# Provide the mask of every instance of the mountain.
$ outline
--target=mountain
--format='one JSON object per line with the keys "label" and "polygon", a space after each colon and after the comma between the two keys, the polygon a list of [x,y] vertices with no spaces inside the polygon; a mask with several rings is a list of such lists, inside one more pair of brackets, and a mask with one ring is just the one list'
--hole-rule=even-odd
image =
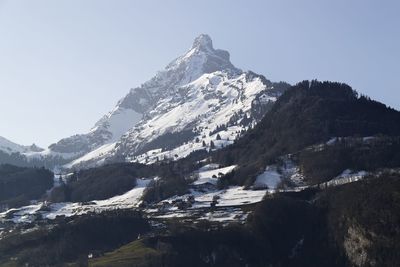
{"label": "mountain", "polygon": [[[276,173],[284,175],[289,161],[281,157],[287,155],[304,177],[305,185],[298,187],[282,187],[282,191],[268,191],[263,200],[255,206],[244,206],[252,211],[243,225],[222,223],[218,225],[223,208],[201,207],[208,213],[204,216],[194,207],[213,191],[209,186],[197,191],[191,187],[190,194],[195,197],[193,206],[189,205],[186,212],[193,212],[189,218],[174,207],[171,213],[163,213],[168,207],[168,200],[178,202],[177,190],[180,182],[176,181],[171,198],[158,198],[156,218],[164,218],[169,223],[162,234],[149,235],[88,261],[94,266],[124,266],[128,265],[149,266],[315,266],[394,266],[400,260],[397,251],[400,238],[398,222],[400,202],[398,197],[400,182],[400,112],[361,95],[345,84],[330,82],[304,81],[289,89],[282,95],[261,121],[230,146],[207,155],[201,160],[195,157],[169,163],[178,171],[175,177],[184,172],[182,166],[185,160],[191,160],[197,163],[220,163],[224,166],[236,166],[234,171],[217,179],[228,181],[228,186],[222,190],[222,194],[215,197],[217,205],[225,200],[225,194],[231,194],[235,184],[255,185],[254,180],[267,165],[275,163],[278,167]],[[333,185],[346,175],[353,175],[347,184]],[[210,164],[200,168],[199,180],[210,169]],[[234,199],[245,199],[249,191],[242,190]],[[165,193],[166,188],[155,184],[153,191]],[[239,217],[233,208],[228,207],[229,216]],[[173,181],[163,175],[160,181]],[[332,182],[319,187],[328,179]],[[365,176],[358,176],[362,171],[366,172]],[[151,191],[145,191],[145,196]]]}
{"label": "mountain", "polygon": [[48,149],[41,148],[34,144],[29,146],[21,145],[15,143],[3,137],[0,137],[0,164],[11,164],[16,166],[25,167],[45,167],[52,170],[55,166],[59,166],[68,162],[69,160],[63,157],[69,156],[60,153],[54,152]]}
{"label": "mountain", "polygon": [[44,150],[34,144],[33,144],[30,146],[26,146],[17,144],[5,138],[0,136],[0,151],[2,151],[8,154],[17,153],[21,153],[40,152]]}
{"label": "mountain", "polygon": [[[304,81],[292,87],[285,92],[260,122],[233,145],[216,152],[213,157],[216,162],[229,165],[238,163],[241,167],[230,181],[235,184],[242,184],[250,181],[268,164],[273,164],[279,161],[279,157],[289,154],[295,154],[311,146],[327,142],[333,138],[352,137],[363,137],[367,138],[380,135],[391,136],[400,136],[400,112],[367,97],[359,94],[346,84],[332,82]],[[392,148],[398,142],[391,140]]]}
{"label": "mountain", "polygon": [[[60,183],[51,190],[44,200],[0,213],[0,256],[0,266],[55,266],[69,264],[96,266],[345,266],[353,267],[371,266],[395,266],[399,261],[400,228],[398,223],[400,214],[400,112],[359,94],[346,84],[330,82],[304,81],[286,90],[260,122],[241,136],[230,147],[198,153],[173,161],[158,162],[154,164],[122,163],[108,164],[59,176]],[[262,177],[268,187],[256,187]],[[278,180],[277,186],[272,185],[271,180]]]}
{"label": "mountain", "polygon": [[160,71],[152,78],[138,87],[131,89],[108,114],[104,115],[87,133],[74,135],[63,139],[45,149],[21,146],[0,138],[0,149],[8,153],[0,156],[0,163],[8,163],[24,166],[45,166],[49,168],[61,167],[68,169],[86,168],[113,162],[129,162],[152,163],[162,160],[174,160],[185,157],[194,151],[218,149],[230,144],[244,132],[255,125],[276,100],[290,85],[284,82],[274,83],[262,76],[249,71],[242,71],[230,62],[230,56],[227,51],[214,48],[211,39],[208,35],[202,34],[196,38],[188,51],[168,64],[164,70]]}
{"label": "mountain", "polygon": [[228,51],[214,49],[211,38],[203,33],[195,39],[190,49],[184,54],[174,60],[152,78],[138,87],[131,89],[129,93],[117,103],[116,107],[97,122],[88,133],[71,136],[51,145],[42,155],[56,155],[72,161],[64,166],[70,168],[77,168],[97,166],[107,162],[124,161],[151,162],[166,159],[175,159],[184,157],[196,150],[210,149],[211,144],[216,149],[232,143],[241,133],[258,122],[271,105],[289,85],[285,83],[273,83],[261,76],[249,71],[245,72],[232,65]]}
{"label": "mountain", "polygon": [[40,155],[45,152],[45,150],[33,144],[30,146],[20,145],[9,140],[3,137],[0,137],[0,164],[11,164],[19,166],[29,167],[40,166],[54,166],[51,161],[57,161],[53,163],[59,164],[59,158],[46,159],[42,157],[36,155]]}

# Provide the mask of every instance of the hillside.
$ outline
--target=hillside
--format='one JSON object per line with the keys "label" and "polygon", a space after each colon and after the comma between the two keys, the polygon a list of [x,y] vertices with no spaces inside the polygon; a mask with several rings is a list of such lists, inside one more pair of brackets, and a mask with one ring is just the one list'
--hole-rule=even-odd
{"label": "hillside", "polygon": [[0,211],[7,209],[29,204],[29,200],[37,199],[46,193],[46,190],[50,189],[53,185],[53,173],[43,168],[30,168],[18,167],[10,165],[0,165]]}
{"label": "hillside", "polygon": [[265,116],[263,120],[233,145],[215,153],[213,157],[215,161],[227,165],[238,164],[242,167],[232,179],[232,183],[243,184],[249,178],[261,171],[266,165],[276,163],[277,158],[284,155],[296,153],[309,146],[326,142],[335,137],[367,137],[379,135],[400,136],[400,112],[390,108],[381,103],[359,95],[348,85],[330,82],[304,81],[292,87],[283,94],[272,108]]}
{"label": "hillside", "polygon": [[[242,266],[246,264],[253,266],[330,266],[395,266],[399,259],[396,251],[400,240],[399,231],[397,224],[400,204],[398,196],[400,178],[398,174],[385,173],[379,176],[370,177],[362,181],[326,190],[320,190],[296,193],[283,193],[265,198],[255,209],[244,225],[235,224],[225,225],[205,221],[193,224],[171,220],[163,230],[158,229],[157,234],[146,235],[150,228],[138,214],[111,212],[68,219],[66,224],[61,217],[57,222],[60,226],[47,229],[43,225],[40,230],[48,233],[51,239],[43,239],[41,232],[35,231],[18,236],[18,244],[11,240],[16,239],[16,234],[8,234],[0,242],[1,260],[3,264],[12,264],[8,257],[18,255],[17,263],[29,262],[34,266],[49,264],[73,262],[85,265],[88,261],[90,266],[188,266]],[[34,239],[41,244],[38,249],[31,245]],[[68,242],[79,242],[79,246],[68,247]],[[94,259],[87,259],[88,254],[94,255]],[[138,233],[144,234],[137,240]],[[111,251],[103,255],[104,250]]]}
{"label": "hillside", "polygon": [[[130,162],[105,164],[99,167],[79,170],[59,176],[59,181],[44,200],[0,213],[0,264],[30,264],[34,266],[72,264],[98,266],[266,266],[392,266],[399,260],[395,251],[399,240],[398,229],[400,165],[400,113],[357,93],[345,84],[312,81],[300,83],[290,88],[268,109],[258,124],[250,123],[248,132],[240,134],[233,144],[219,150],[205,147],[183,157],[169,158],[152,162],[149,154],[147,164]],[[68,248],[63,236],[71,242],[80,242],[80,247]],[[168,135],[168,142],[156,141],[168,147],[173,137]],[[100,225],[88,231],[89,222],[95,222]],[[216,134],[221,136],[226,126],[219,126]],[[138,226],[137,231],[126,230]],[[122,230],[133,235],[123,235]],[[1,229],[14,229],[9,232]]]}

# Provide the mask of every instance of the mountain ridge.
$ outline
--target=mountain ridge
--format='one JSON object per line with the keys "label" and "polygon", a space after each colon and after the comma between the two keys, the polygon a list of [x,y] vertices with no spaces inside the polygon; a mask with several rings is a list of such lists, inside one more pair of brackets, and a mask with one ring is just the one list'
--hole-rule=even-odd
{"label": "mountain ridge", "polygon": [[[198,140],[206,142],[208,149],[216,135],[215,131],[222,128],[226,133],[225,142],[218,142],[216,149],[229,144],[242,132],[256,123],[276,99],[289,85],[285,83],[273,83],[263,77],[250,71],[245,72],[234,66],[230,61],[229,51],[214,48],[211,38],[205,34],[201,34],[196,38],[188,51],[173,60],[153,77],[139,86],[131,89],[128,94],[121,98],[113,109],[96,122],[94,126],[86,133],[74,135],[63,139],[51,145],[43,151],[26,154],[29,159],[54,159],[55,164],[67,168],[87,168],[115,161],[136,161],[140,162],[161,160],[181,155],[175,150],[186,150],[182,153],[183,157],[196,150],[205,148],[197,146]],[[166,135],[174,138],[168,147],[157,146]],[[156,152],[156,156],[151,157],[145,154],[154,149],[170,150],[170,154]],[[163,115],[171,117],[168,123],[175,126],[164,127],[161,122]],[[191,142],[193,149],[181,148],[186,142]],[[185,115],[186,121],[178,118],[180,113]],[[208,138],[211,132],[215,133],[212,138]],[[216,121],[209,125],[206,121]],[[197,112],[200,107],[203,112]],[[153,128],[150,132],[147,128]],[[136,158],[141,155],[141,159]]]}
{"label": "mountain ridge", "polygon": [[[214,49],[211,38],[205,34],[200,34],[194,41],[191,47],[187,52],[173,60],[161,71],[157,72],[155,76],[141,85],[130,90],[109,113],[103,116],[88,133],[76,135],[62,139],[48,148],[41,156],[45,157],[54,154],[62,157],[70,162],[64,167],[73,168],[91,167],[114,161],[137,160],[132,158],[139,156],[138,152],[147,153],[146,147],[165,149],[161,147],[155,147],[155,140],[165,135],[179,133],[184,139],[177,138],[176,142],[172,142],[170,149],[179,147],[182,143],[190,141],[196,147],[195,140],[209,134],[207,131],[198,132],[199,124],[203,122],[201,118],[194,118],[195,107],[204,106],[203,111],[208,113],[211,117],[223,104],[226,109],[230,103],[222,102],[225,97],[237,106],[230,109],[234,112],[225,114],[225,118],[219,124],[227,124],[231,117],[236,116],[238,120],[252,116],[251,108],[257,109],[258,114],[247,124],[234,132],[246,130],[250,123],[256,123],[266,110],[265,106],[269,106],[289,85],[285,83],[277,84],[276,90],[273,83],[263,77],[252,72],[244,72],[234,66],[230,61],[229,52],[219,49]],[[176,112],[172,109],[184,108],[186,101],[192,101],[192,108],[186,108],[184,114],[192,119],[179,123],[173,118],[171,124],[175,123],[176,127],[156,127],[150,134],[144,135],[145,131],[139,127],[152,127],[158,115]],[[158,160],[178,154],[172,150],[170,155],[158,153]],[[236,138],[237,133],[228,135],[229,142],[220,145],[227,145]],[[246,86],[251,83],[258,83],[249,90]],[[134,142],[140,138],[140,145]],[[251,102],[256,99],[257,105]],[[246,91],[252,90],[253,94]],[[207,144],[212,141],[207,139]],[[144,158],[138,161],[144,162]],[[152,161],[157,160],[153,157]]]}
{"label": "mountain ridge", "polygon": [[[35,263],[39,266],[84,260],[95,266],[112,266],[127,265],[160,266],[167,262],[167,266],[185,266],[192,264],[199,266],[240,266],[244,264],[280,266],[393,266],[398,260],[399,229],[398,224],[400,167],[400,113],[364,96],[360,96],[346,84],[328,82],[304,81],[288,89],[265,115],[262,120],[229,147],[217,151],[209,150],[175,161],[158,162],[154,164],[122,163],[105,165],[58,176],[60,183],[39,203],[0,212],[0,221],[11,224],[13,231],[3,231],[0,262],[9,263],[15,259],[19,263]],[[126,225],[120,221],[127,212],[138,212],[139,217],[151,224],[150,233],[124,239],[118,236],[115,244],[98,248],[99,241],[109,245],[107,238]],[[114,227],[92,228],[108,218],[114,222]],[[71,249],[71,245],[87,240],[91,236],[96,236],[96,240]],[[65,241],[65,231],[59,228],[73,225],[78,227],[67,232],[70,239]],[[141,252],[143,250],[156,252],[157,258]],[[89,231],[78,230],[88,226]],[[86,255],[96,255],[92,259]]]}
{"label": "mountain ridge", "polygon": [[36,152],[40,152],[44,150],[35,144],[33,143],[32,145],[28,146],[24,145],[20,145],[16,143],[11,141],[8,139],[4,137],[0,136],[0,150],[5,152],[6,153],[10,154],[15,153],[23,153]]}

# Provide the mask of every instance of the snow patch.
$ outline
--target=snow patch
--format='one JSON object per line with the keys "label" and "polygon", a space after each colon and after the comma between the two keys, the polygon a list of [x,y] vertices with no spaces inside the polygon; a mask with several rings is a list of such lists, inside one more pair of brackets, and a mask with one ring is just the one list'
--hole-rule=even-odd
{"label": "snow patch", "polygon": [[76,215],[80,215],[92,212],[100,212],[108,210],[120,209],[135,208],[140,204],[143,193],[145,189],[152,180],[153,179],[137,179],[137,186],[126,193],[104,200],[97,200],[84,203],[54,203],[52,204],[42,203],[9,210],[0,214],[0,219],[6,219],[10,217],[12,222],[17,223],[30,222],[34,221],[36,216],[40,216],[49,219],[54,219],[58,216],[64,216],[68,217]]}
{"label": "snow patch", "polygon": [[194,174],[196,175],[198,179],[192,184],[197,185],[199,185],[209,183],[215,185],[217,184],[219,178],[224,175],[228,173],[229,173],[236,168],[236,165],[229,166],[221,168],[212,168],[216,165],[211,165],[211,164],[203,167],[198,171]]}
{"label": "snow patch", "polygon": [[276,166],[267,166],[265,170],[262,174],[258,175],[255,182],[254,183],[254,187],[257,188],[261,188],[276,189],[278,185],[281,181],[281,174],[278,173],[277,168]]}

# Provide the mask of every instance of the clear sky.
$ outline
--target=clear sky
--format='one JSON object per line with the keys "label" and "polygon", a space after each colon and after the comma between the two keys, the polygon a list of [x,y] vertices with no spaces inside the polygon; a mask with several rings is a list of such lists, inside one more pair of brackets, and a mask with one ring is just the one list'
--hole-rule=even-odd
{"label": "clear sky", "polygon": [[346,82],[359,91],[398,109],[400,105],[399,81],[400,73],[400,1],[396,0],[303,0],[196,0],[130,0],[0,0],[0,135],[22,144],[36,143],[44,147],[63,137],[88,131],[99,118],[110,110],[131,88],[139,85],[151,77],[173,59],[187,50],[195,37],[201,33],[207,33],[212,37],[215,47],[230,51],[232,63],[242,69],[255,71],[274,81],[282,80],[292,83],[307,79],[316,79]]}

